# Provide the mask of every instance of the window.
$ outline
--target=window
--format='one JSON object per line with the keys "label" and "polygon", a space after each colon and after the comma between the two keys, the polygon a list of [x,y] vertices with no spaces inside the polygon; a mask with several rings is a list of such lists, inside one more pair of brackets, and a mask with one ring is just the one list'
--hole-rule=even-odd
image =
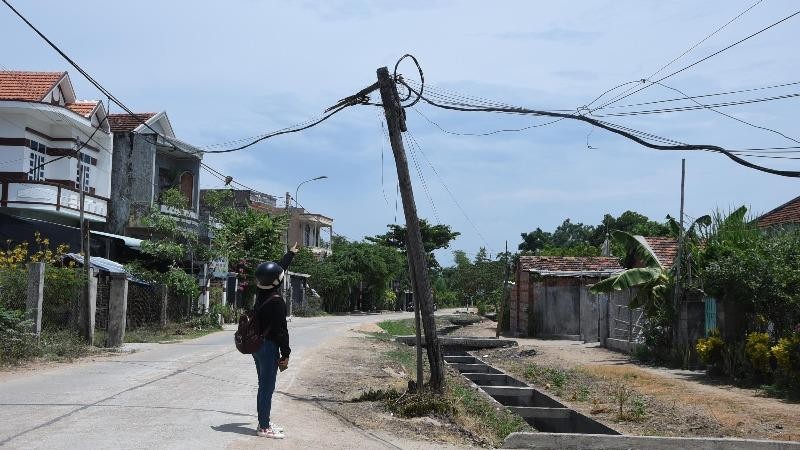
{"label": "window", "polygon": [[[76,170],[75,187],[78,189],[82,189],[85,191],[90,191],[90,185],[91,163],[92,159],[89,155],[81,153],[79,158],[78,163]],[[81,179],[81,172],[83,172],[83,179]]]}
{"label": "window", "polygon": [[42,181],[45,179],[44,174],[44,166],[47,148],[46,146],[36,141],[31,140],[29,145],[31,149],[29,157],[29,165],[28,180],[35,181]]}

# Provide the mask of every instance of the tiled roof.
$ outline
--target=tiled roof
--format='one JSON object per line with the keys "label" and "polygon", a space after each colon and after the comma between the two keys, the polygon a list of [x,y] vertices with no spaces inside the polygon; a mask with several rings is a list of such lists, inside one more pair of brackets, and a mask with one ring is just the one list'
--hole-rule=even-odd
{"label": "tiled roof", "polygon": [[678,243],[676,238],[670,237],[658,237],[650,236],[648,237],[642,236],[657,258],[662,267],[667,268],[672,267],[678,252]]}
{"label": "tiled roof", "polygon": [[17,71],[0,71],[0,100],[41,101],[45,96],[65,74],[65,72],[39,72]]}
{"label": "tiled roof", "polygon": [[67,104],[66,107],[84,117],[88,117],[97,106],[99,102],[97,101],[79,101],[71,104]]}
{"label": "tiled roof", "polygon": [[624,270],[617,257],[571,257],[549,256],[521,256],[519,264],[521,269],[524,271],[546,274],[577,275],[595,273],[614,273]]}
{"label": "tiled roof", "polygon": [[784,225],[795,224],[800,224],[800,197],[797,197],[765,214],[761,216],[757,219],[757,226],[760,228],[765,228]]}
{"label": "tiled roof", "polygon": [[108,117],[112,132],[128,132],[132,131],[142,124],[142,122],[146,121],[156,115],[156,113],[136,113],[136,115],[139,119],[128,114],[110,114]]}

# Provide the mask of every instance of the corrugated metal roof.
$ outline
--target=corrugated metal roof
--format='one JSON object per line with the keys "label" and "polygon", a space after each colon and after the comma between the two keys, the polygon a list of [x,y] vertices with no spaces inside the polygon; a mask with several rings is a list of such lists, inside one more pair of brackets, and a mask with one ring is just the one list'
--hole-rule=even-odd
{"label": "corrugated metal roof", "polygon": [[[122,264],[102,257],[90,256],[90,266],[94,269],[105,272],[120,274],[125,274],[127,279],[130,281],[141,284],[150,285],[150,284],[134,276],[127,272]],[[66,256],[82,265],[84,261],[83,255],[76,253],[68,253]]]}

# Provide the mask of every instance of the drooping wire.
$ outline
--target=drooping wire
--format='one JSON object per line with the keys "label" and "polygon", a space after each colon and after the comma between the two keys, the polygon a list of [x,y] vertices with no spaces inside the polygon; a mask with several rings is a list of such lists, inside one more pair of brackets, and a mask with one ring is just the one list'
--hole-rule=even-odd
{"label": "drooping wire", "polygon": [[423,191],[431,207],[432,212],[437,224],[442,224],[434,201],[432,197],[423,173],[416,157],[416,152],[414,147],[404,135],[400,135],[406,143],[409,151],[409,155],[417,173],[418,178],[423,189]]}
{"label": "drooping wire", "polygon": [[491,247],[477,226],[472,220],[447,184],[443,177],[432,163],[420,146],[414,135],[411,131],[407,131],[410,141],[417,150],[422,156],[454,203],[482,241],[487,249],[492,251]]}
{"label": "drooping wire", "polygon": [[[574,114],[537,110],[525,108],[467,107],[441,104],[421,94],[421,99],[427,103],[440,108],[466,112],[488,112],[525,115],[546,116],[560,118],[566,118],[583,121],[625,137],[647,147],[659,150],[706,150],[721,153],[740,165],[767,173],[788,177],[800,178],[800,171],[792,171],[775,169],[759,165],[746,160],[734,154],[722,147],[714,145],[692,145],[688,144],[670,145],[655,144],[624,130],[607,125],[596,119],[579,114]],[[414,90],[411,86],[405,85],[409,89]]]}
{"label": "drooping wire", "polygon": [[[795,143],[800,144],[800,141],[781,132],[774,129],[758,125],[752,123],[718,110],[713,107],[703,104],[694,99],[689,99],[689,100],[706,109],[751,127],[773,133],[783,137]],[[688,98],[688,95],[676,88],[672,87],[660,82],[654,82],[663,87],[674,91]],[[800,94],[793,94],[796,96],[800,96]]]}
{"label": "drooping wire", "polygon": [[496,134],[510,132],[519,132],[535,128],[547,126],[563,120],[563,118],[558,119],[544,123],[536,124],[520,128],[500,129],[487,132],[477,133],[472,133],[456,132],[445,129],[439,124],[431,119],[417,108],[412,106],[413,110],[431,124],[433,125],[441,131],[447,134],[462,136],[471,136],[475,137],[486,136],[490,136]]}

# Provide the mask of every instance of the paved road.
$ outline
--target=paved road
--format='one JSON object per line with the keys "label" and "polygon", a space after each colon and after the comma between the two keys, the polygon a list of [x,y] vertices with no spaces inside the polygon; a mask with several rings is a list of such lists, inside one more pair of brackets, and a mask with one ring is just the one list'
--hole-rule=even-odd
{"label": "paved road", "polygon": [[388,315],[342,316],[294,320],[290,325],[293,352],[291,369],[279,375],[273,418],[287,429],[287,440],[277,442],[254,436],[256,376],[251,357],[239,354],[233,345],[231,329],[194,340],[172,344],[144,344],[133,354],[119,355],[0,378],[0,448],[253,448],[268,445],[283,448],[425,448],[427,444],[404,441],[379,433],[363,431],[331,415],[317,403],[293,394],[302,390],[294,384],[296,374],[313,361],[313,352],[328,340],[360,324],[399,317],[412,317],[408,312]]}

